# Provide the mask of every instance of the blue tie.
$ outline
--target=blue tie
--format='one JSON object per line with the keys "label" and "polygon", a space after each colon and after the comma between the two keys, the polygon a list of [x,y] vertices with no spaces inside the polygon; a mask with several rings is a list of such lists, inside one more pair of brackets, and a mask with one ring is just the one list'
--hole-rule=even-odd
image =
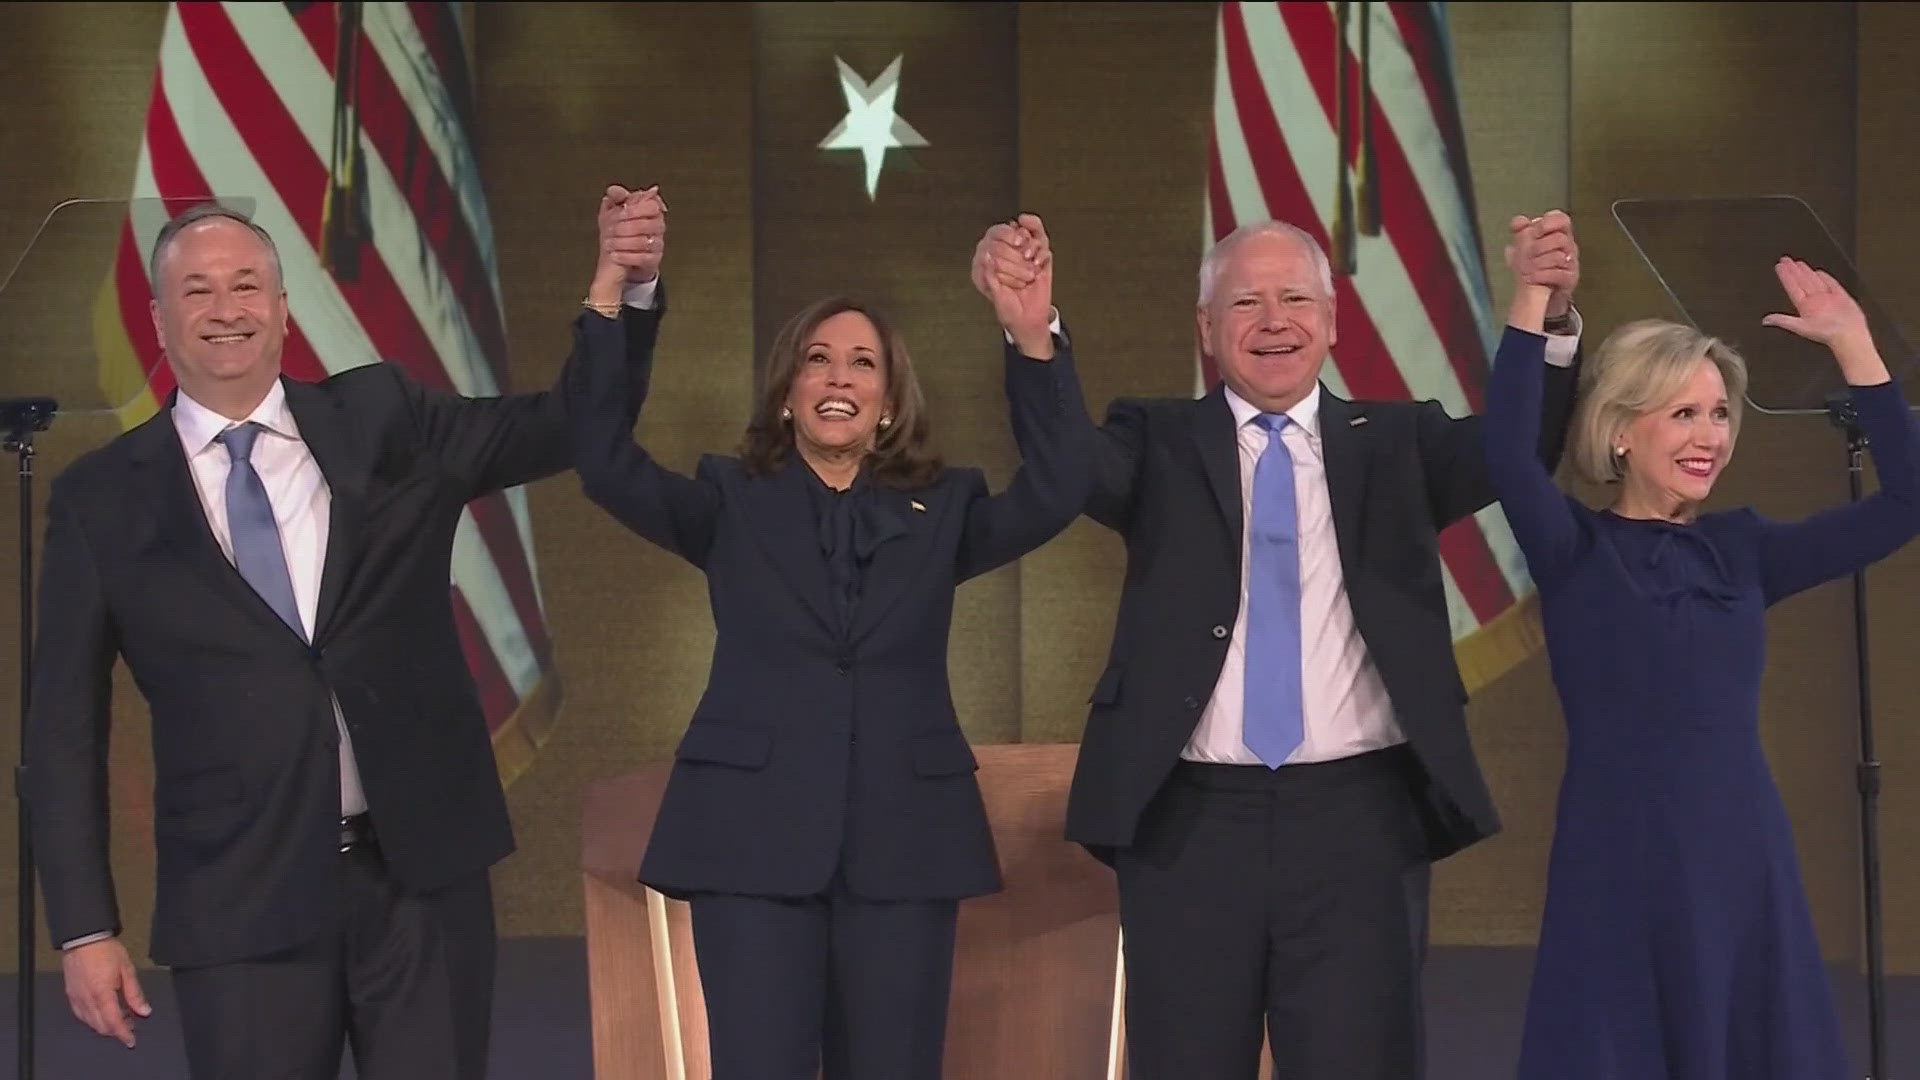
{"label": "blue tie", "polygon": [[243,577],[302,640],[307,637],[302,625],[276,521],[263,481],[249,460],[252,448],[263,427],[250,421],[221,433],[215,439],[226,447],[232,461],[225,486],[226,509],[235,565]]}
{"label": "blue tie", "polygon": [[1255,467],[1249,535],[1249,568],[1243,718],[1243,744],[1271,768],[1278,769],[1303,742],[1302,663],[1298,529],[1292,457],[1280,436],[1289,419],[1284,415],[1262,414],[1256,421],[1269,432],[1267,445]]}

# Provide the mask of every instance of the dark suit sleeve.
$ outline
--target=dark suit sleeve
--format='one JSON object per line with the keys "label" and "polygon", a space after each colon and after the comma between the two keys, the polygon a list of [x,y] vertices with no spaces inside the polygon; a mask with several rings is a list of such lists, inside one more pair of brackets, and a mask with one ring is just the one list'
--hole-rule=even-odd
{"label": "dark suit sleeve", "polygon": [[[652,347],[657,331],[657,316],[641,320],[630,314],[618,323],[593,314],[583,317],[577,328],[574,355],[565,374],[564,395],[571,418],[570,452],[587,496],[635,533],[701,567],[705,564],[721,509],[720,489],[712,482],[684,477],[660,465],[634,440],[633,429],[650,377]],[[635,334],[644,335],[644,346],[635,346]]]}
{"label": "dark suit sleeve", "polygon": [[[393,367],[422,438],[463,486],[468,500],[561,473],[574,465],[565,396],[561,388],[568,376],[564,367],[555,388],[532,393],[478,399],[424,388]],[[626,414],[630,425],[646,392],[646,371],[664,297],[663,287],[650,311],[623,306],[622,322],[629,326],[627,362],[643,372],[630,380]],[[579,359],[579,328],[588,318],[604,321],[604,317],[584,312],[575,319],[575,347],[566,367],[571,368]]]}
{"label": "dark suit sleeve", "polygon": [[[1427,401],[1417,405],[1416,428],[1420,459],[1435,529],[1445,528],[1492,503],[1497,496],[1488,474],[1481,416],[1451,419],[1438,403]],[[1540,404],[1539,460],[1549,473],[1556,471],[1564,449],[1567,429],[1573,410],[1580,358],[1579,353],[1572,364],[1564,368],[1539,361],[1543,367]]]}
{"label": "dark suit sleeve", "polygon": [[24,783],[36,856],[42,876],[49,930],[55,945],[97,932],[121,930],[109,859],[108,773],[111,673],[118,646],[94,555],[73,506],[71,486],[55,483],[50,504],[40,585],[39,615],[24,752]]}
{"label": "dark suit sleeve", "polygon": [[1130,524],[1136,480],[1146,435],[1146,409],[1139,401],[1115,400],[1109,407],[1106,421],[1089,439],[1092,458],[1092,475],[1086,513],[1096,521],[1116,531],[1124,532]]}
{"label": "dark suit sleeve", "polygon": [[963,581],[1021,557],[1063,531],[1084,509],[1090,480],[1088,444],[1092,430],[1070,348],[1057,336],[1054,359],[1042,362],[1023,356],[1014,346],[1006,346],[1006,386],[1012,430],[1023,462],[1008,487],[1001,493],[986,496],[983,482],[968,506],[966,528],[959,555],[958,578]]}

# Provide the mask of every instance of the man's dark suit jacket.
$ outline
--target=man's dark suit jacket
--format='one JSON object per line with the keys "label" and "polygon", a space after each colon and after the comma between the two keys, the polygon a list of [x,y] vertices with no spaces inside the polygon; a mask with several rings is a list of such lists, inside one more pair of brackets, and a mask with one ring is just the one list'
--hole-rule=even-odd
{"label": "man's dark suit jacket", "polygon": [[1024,462],[1007,488],[993,495],[977,468],[945,468],[927,485],[911,490],[877,487],[856,540],[871,556],[850,626],[837,613],[809,486],[817,483],[797,456],[769,475],[753,475],[738,458],[705,456],[693,478],[665,469],[633,441],[633,426],[606,405],[630,398],[612,327],[599,327],[600,353],[575,370],[568,401],[578,417],[578,471],[587,495],[630,529],[706,572],[717,634],[708,684],[680,744],[638,879],[672,896],[715,893],[798,897],[824,893],[840,873],[853,894],[872,900],[943,900],[993,892],[1000,881],[995,849],[975,776],[976,762],[957,720],[948,680],[948,643],[955,589],[962,582],[1020,557],[1070,525],[1085,503],[1087,478],[1085,437],[1091,427],[1069,353],[1042,364],[1006,350],[1006,382],[1013,432]]}
{"label": "man's dark suit jacket", "polygon": [[[450,587],[452,538],[464,505],[479,496],[564,471],[573,460],[564,399],[556,392],[477,400],[426,390],[393,365],[374,363],[313,384],[284,380],[288,406],[331,491],[330,526],[311,646],[285,624],[228,562],[209,528],[169,409],[73,463],[52,488],[26,754],[26,793],[54,942],[122,926],[110,869],[107,764],[111,669],[122,657],[151,710],[157,871],[151,954],[161,965],[205,965],[261,956],[303,943],[338,917],[339,764],[335,696],[352,739],[370,813],[389,871],[404,889],[428,891],[481,871],[513,851],[513,837],[481,707],[455,628]],[[644,335],[654,319],[630,314]]]}
{"label": "man's dark suit jacket", "polygon": [[[1222,388],[1196,400],[1116,400],[1096,441],[1096,475],[1087,514],[1124,536],[1129,560],[1110,660],[1094,691],[1069,802],[1068,835],[1104,859],[1133,843],[1142,813],[1178,761],[1219,678],[1240,603],[1243,517],[1235,423]],[[1464,718],[1466,695],[1455,661],[1439,553],[1438,532],[1492,502],[1476,417],[1450,419],[1436,403],[1349,402],[1322,389],[1320,429],[1340,561],[1355,622],[1387,690],[1419,766],[1415,796],[1425,821],[1431,858],[1439,859],[1497,831],[1500,822],[1473,753]],[[1577,365],[1549,372],[1541,455],[1557,463],[1574,394]]]}

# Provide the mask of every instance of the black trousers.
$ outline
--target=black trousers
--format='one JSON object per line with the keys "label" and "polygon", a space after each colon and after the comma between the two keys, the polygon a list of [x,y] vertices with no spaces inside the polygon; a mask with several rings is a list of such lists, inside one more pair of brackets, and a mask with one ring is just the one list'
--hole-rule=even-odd
{"label": "black trousers", "polygon": [[1141,1080],[1254,1080],[1263,1026],[1273,1049],[1277,1080],[1408,1080],[1421,1074],[1418,972],[1425,944],[1427,876],[1422,830],[1412,800],[1406,751],[1397,747],[1336,762],[1269,768],[1182,763],[1145,814],[1138,840],[1116,857],[1127,976],[1126,1020],[1130,1078]]}
{"label": "black trousers", "polygon": [[957,900],[875,902],[855,897],[837,880],[827,894],[800,899],[708,894],[691,898],[692,929],[708,1014],[713,1080],[903,1080],[938,1080],[941,1074],[957,917]]}
{"label": "black trousers", "polygon": [[485,1077],[496,942],[490,883],[486,874],[430,894],[402,894],[387,875],[376,848],[362,847],[340,854],[342,913],[337,928],[290,951],[233,963],[172,969],[193,1080],[336,1080],[344,1046],[350,1043],[361,1080],[480,1080]]}

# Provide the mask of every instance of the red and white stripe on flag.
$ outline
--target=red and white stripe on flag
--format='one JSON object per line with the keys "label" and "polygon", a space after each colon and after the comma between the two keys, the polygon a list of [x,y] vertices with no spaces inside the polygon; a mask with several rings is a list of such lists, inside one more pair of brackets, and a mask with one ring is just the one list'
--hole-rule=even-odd
{"label": "red and white stripe on flag", "polygon": [[[175,3],[167,14],[153,94],[132,184],[133,199],[191,200],[208,195],[253,200],[255,219],[275,237],[292,311],[283,364],[289,377],[312,381],[377,360],[398,364],[423,385],[476,397],[506,393],[505,334],[492,230],[471,142],[471,88],[458,4],[422,3]],[[549,728],[560,697],[535,569],[528,505],[522,490],[477,499],[464,510],[455,537],[451,586],[456,622],[505,774],[524,768]],[[94,311],[102,381],[117,392],[146,387],[121,420],[129,426],[153,414],[174,387],[151,332],[147,262],[164,211],[136,201]]]}
{"label": "red and white stripe on flag", "polygon": [[[1344,3],[1222,3],[1218,17],[1207,214],[1210,241],[1245,223],[1278,218],[1307,230],[1332,252],[1351,251],[1351,274],[1336,273],[1338,348],[1322,378],[1341,396],[1373,400],[1436,400],[1454,417],[1478,411],[1493,344],[1493,319],[1448,48],[1444,4],[1408,2]],[[1470,691],[1494,678],[1538,648],[1538,625],[1523,559],[1496,504],[1441,536],[1441,553],[1457,651]],[[1206,387],[1218,378],[1203,359],[1197,378]]]}

